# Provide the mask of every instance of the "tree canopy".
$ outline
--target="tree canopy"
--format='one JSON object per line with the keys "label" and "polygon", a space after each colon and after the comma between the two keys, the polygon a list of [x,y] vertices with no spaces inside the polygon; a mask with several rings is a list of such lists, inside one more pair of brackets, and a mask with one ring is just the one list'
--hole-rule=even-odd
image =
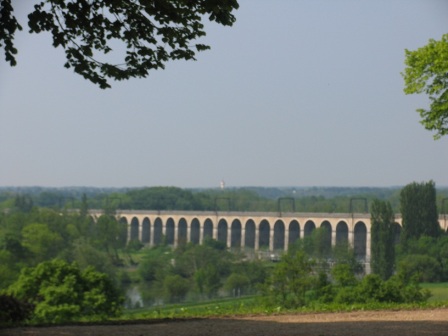
{"label": "tree canopy", "polygon": [[[67,61],[64,66],[73,70],[103,89],[111,87],[107,79],[124,80],[136,77],[146,77],[151,69],[164,69],[166,63],[171,60],[195,60],[195,53],[211,48],[207,45],[193,42],[206,35],[203,22],[207,16],[209,21],[230,27],[236,21],[233,13],[239,6],[237,0],[120,0],[43,0],[36,4],[33,11],[28,16],[29,32],[34,33],[51,32],[54,47],[62,47],[65,51]],[[18,52],[14,45],[14,39],[16,32],[23,29],[14,14],[13,0],[0,0],[0,47],[4,47],[5,59],[13,66],[17,64],[15,56]],[[125,54],[117,57],[116,41],[125,46]]]}
{"label": "tree canopy", "polygon": [[373,273],[377,274],[384,280],[386,280],[392,276],[394,270],[395,250],[394,242],[395,236],[394,225],[395,217],[391,205],[389,202],[376,199],[372,202],[371,211],[371,266]]}
{"label": "tree canopy", "polygon": [[428,130],[435,131],[434,139],[438,139],[447,134],[448,134],[448,34],[446,34],[438,41],[431,39],[428,44],[414,51],[405,50],[405,61],[406,67],[403,75],[405,83],[404,93],[408,94],[425,93],[429,96],[430,104],[429,109],[417,109],[422,119],[420,123]]}
{"label": "tree canopy", "polygon": [[418,239],[422,236],[436,237],[440,236],[441,232],[438,220],[438,216],[436,202],[436,191],[434,181],[430,181],[425,183],[418,183],[414,182],[405,186],[401,191],[400,196],[400,200],[402,219],[403,230],[401,239],[404,244],[410,239]]}
{"label": "tree canopy", "polygon": [[70,264],[65,261],[55,259],[38,264],[35,268],[24,268],[16,282],[8,288],[8,293],[22,300],[26,300],[35,306],[33,319],[38,322],[54,323],[75,320],[83,316],[99,319],[120,315],[123,299],[119,291],[114,285],[112,280],[105,274],[95,271],[91,266],[81,271],[76,263]]}

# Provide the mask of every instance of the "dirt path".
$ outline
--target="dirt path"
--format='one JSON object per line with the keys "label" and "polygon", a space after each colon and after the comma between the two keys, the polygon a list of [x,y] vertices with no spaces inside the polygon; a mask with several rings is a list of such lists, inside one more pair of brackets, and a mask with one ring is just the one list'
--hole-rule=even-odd
{"label": "dirt path", "polygon": [[102,336],[116,336],[120,335],[139,336],[175,336],[179,335],[190,336],[222,336],[226,335],[251,336],[273,335],[278,336],[335,336],[339,335],[350,336],[396,336],[409,335],[448,336],[448,309],[437,309],[434,310],[357,312],[347,313],[317,314],[304,314],[269,316],[255,316],[201,319],[136,324],[93,326],[76,326],[29,328],[17,328],[0,330],[0,335],[17,336],[85,336],[89,335]]}

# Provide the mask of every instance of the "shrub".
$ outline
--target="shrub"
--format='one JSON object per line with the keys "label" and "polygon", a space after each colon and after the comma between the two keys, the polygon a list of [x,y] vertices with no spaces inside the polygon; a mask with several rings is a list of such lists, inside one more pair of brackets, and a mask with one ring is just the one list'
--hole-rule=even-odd
{"label": "shrub", "polygon": [[239,295],[244,294],[246,290],[249,286],[250,285],[250,281],[248,277],[244,275],[235,273],[232,273],[226,280],[224,286],[225,289],[230,293],[234,295]]}
{"label": "shrub", "polygon": [[264,298],[267,305],[281,306],[287,308],[297,308],[306,304],[309,299],[307,292],[315,290],[318,279],[313,273],[314,262],[307,257],[305,253],[300,251],[293,254],[289,253],[284,255],[279,263],[278,263],[262,288]]}
{"label": "shrub", "polygon": [[433,257],[426,255],[408,255],[401,260],[398,266],[398,272],[404,275],[406,281],[409,281],[413,276],[417,276],[419,282],[437,282],[441,280],[442,271],[441,264]]}
{"label": "shrub", "polygon": [[380,276],[375,274],[371,274],[364,277],[362,281],[360,282],[356,288],[357,298],[356,296],[356,301],[360,303],[373,302],[371,301],[382,302],[383,287],[384,283]]}
{"label": "shrub", "polygon": [[110,316],[116,316],[121,312],[123,299],[120,294],[106,274],[97,272],[91,266],[82,272],[75,263],[71,264],[61,260],[54,260],[39,264],[34,268],[27,268],[23,269],[17,281],[8,289],[8,293],[22,300],[26,299],[35,306],[33,318],[34,322],[55,323],[77,320],[81,318],[96,319],[103,319]]}
{"label": "shrub", "polygon": [[188,280],[176,274],[177,275],[170,275],[166,276],[163,282],[166,298],[171,302],[179,302],[183,300],[188,292],[190,285]]}
{"label": "shrub", "polygon": [[334,302],[336,303],[343,304],[352,304],[357,302],[357,295],[354,287],[343,287],[338,289],[334,298]]}
{"label": "shrub", "polygon": [[19,300],[11,295],[2,294],[0,297],[0,323],[5,324],[3,323],[10,324],[10,323],[14,324],[22,322],[30,318],[34,308],[33,305],[27,302]]}

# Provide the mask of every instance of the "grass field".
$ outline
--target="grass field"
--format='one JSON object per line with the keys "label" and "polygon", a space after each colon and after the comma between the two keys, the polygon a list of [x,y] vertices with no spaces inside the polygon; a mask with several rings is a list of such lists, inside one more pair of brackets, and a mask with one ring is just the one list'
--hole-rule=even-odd
{"label": "grass field", "polygon": [[432,297],[427,301],[432,302],[447,302],[448,304],[448,283],[425,283],[421,285],[421,286],[431,291]]}
{"label": "grass field", "polygon": [[[260,298],[256,296],[251,297],[231,298],[195,303],[191,303],[173,304],[125,311],[123,315],[119,319],[131,320],[146,319],[200,317],[231,315],[264,314],[286,312],[280,308],[267,310],[260,302]],[[302,312],[334,312],[364,310],[403,309],[446,307],[448,304],[448,283],[425,283],[420,286],[431,291],[432,296],[427,303],[411,304],[387,304],[381,303],[345,305],[337,305],[333,304],[323,305],[315,305],[308,307],[303,307],[296,310]]]}
{"label": "grass field", "polygon": [[251,297],[232,298],[192,303],[172,304],[147,308],[128,310],[124,312],[122,318],[129,319],[152,318],[156,318],[191,317],[201,317],[221,315],[247,314],[254,313],[262,313],[263,309],[258,302],[258,297],[250,296]]}

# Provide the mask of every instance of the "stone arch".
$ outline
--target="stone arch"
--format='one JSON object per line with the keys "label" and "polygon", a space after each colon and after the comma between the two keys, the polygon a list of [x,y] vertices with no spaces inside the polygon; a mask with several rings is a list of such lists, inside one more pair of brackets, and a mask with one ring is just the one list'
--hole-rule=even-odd
{"label": "stone arch", "polygon": [[148,244],[150,241],[150,221],[148,217],[145,217],[143,220],[142,225],[142,229],[141,242],[144,244]]}
{"label": "stone arch", "polygon": [[339,221],[336,227],[336,245],[347,245],[348,243],[348,232],[349,234],[348,224],[344,221]]}
{"label": "stone arch", "polygon": [[166,235],[165,233],[166,243],[168,245],[174,245],[175,241],[175,223],[173,219],[172,218],[168,218],[166,222]]}
{"label": "stone arch", "polygon": [[213,239],[213,223],[211,219],[207,218],[204,223],[203,234],[203,238],[206,239]]}
{"label": "stone arch", "polygon": [[315,224],[312,220],[308,220],[305,224],[304,227],[304,237],[306,237],[311,236],[312,232],[316,229],[316,225]]}
{"label": "stone arch", "polygon": [[218,231],[217,240],[224,243],[227,246],[228,225],[226,220],[224,219],[220,219],[218,223]]}
{"label": "stone arch", "polygon": [[269,249],[270,237],[270,225],[268,221],[266,220],[262,220],[259,226],[259,249],[261,249],[264,247],[268,247]]}
{"label": "stone arch", "polygon": [[367,228],[365,223],[361,221],[360,221],[355,224],[354,231],[354,248],[355,256],[359,259],[365,260],[366,256],[367,236]]}
{"label": "stone arch", "polygon": [[248,248],[255,249],[255,222],[251,219],[250,219],[246,221],[245,228],[245,238],[244,236],[245,247]]}
{"label": "stone arch", "polygon": [[283,221],[281,220],[277,220],[274,225],[274,234],[273,249],[276,250],[284,250],[285,246],[285,225]]}
{"label": "stone arch", "polygon": [[157,217],[154,222],[154,232],[153,237],[154,241],[154,245],[158,245],[162,244],[163,236],[163,224],[161,218]]}
{"label": "stone arch", "polygon": [[139,222],[137,217],[133,217],[131,220],[130,229],[130,240],[138,240],[139,238]]}
{"label": "stone arch", "polygon": [[288,248],[298,240],[300,239],[300,225],[298,221],[296,220],[292,220],[289,225]]}
{"label": "stone arch", "polygon": [[191,223],[190,237],[190,241],[194,244],[199,244],[200,240],[200,224],[198,219],[196,218],[194,218]]}
{"label": "stone arch", "polygon": [[239,219],[236,219],[232,221],[231,228],[231,238],[230,247],[235,248],[240,248],[241,246],[242,227],[241,222]]}
{"label": "stone arch", "polygon": [[179,245],[183,245],[187,243],[187,222],[185,218],[181,218],[179,221],[178,226],[178,231],[177,244]]}

